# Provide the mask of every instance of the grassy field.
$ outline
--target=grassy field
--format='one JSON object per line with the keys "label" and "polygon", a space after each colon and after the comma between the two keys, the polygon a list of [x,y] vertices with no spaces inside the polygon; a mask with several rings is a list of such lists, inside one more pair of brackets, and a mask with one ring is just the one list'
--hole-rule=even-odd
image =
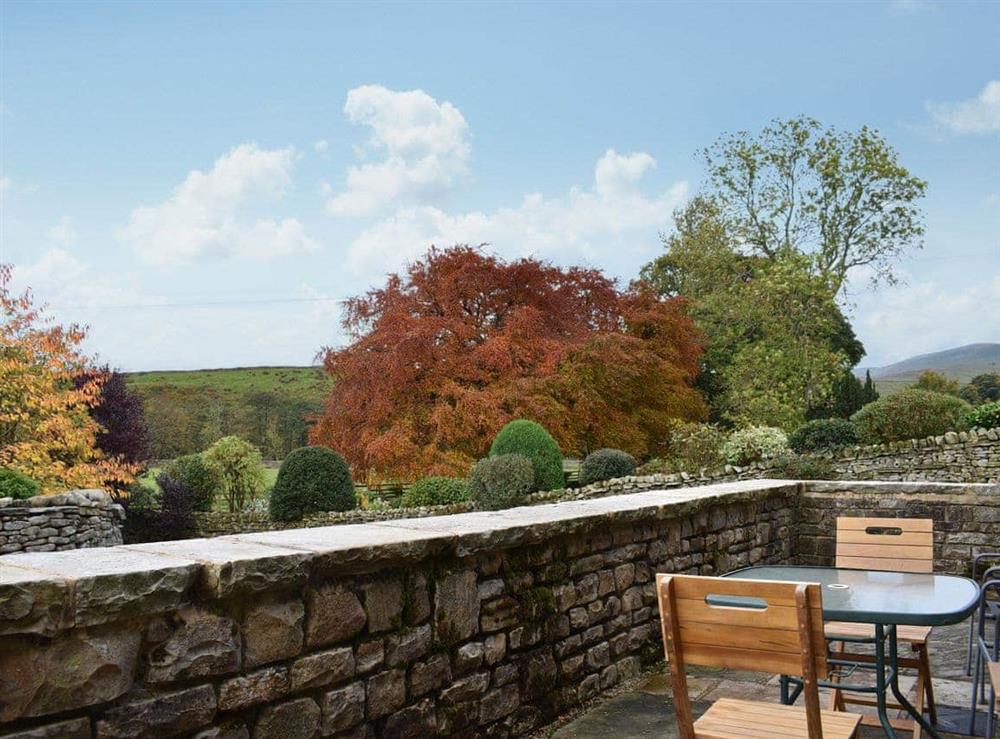
{"label": "grassy field", "polygon": [[243,368],[212,369],[183,371],[157,371],[130,373],[126,377],[130,388],[143,392],[165,387],[209,389],[233,398],[242,397],[261,392],[279,393],[287,397],[309,401],[321,402],[331,387],[330,377],[319,367],[247,367]]}

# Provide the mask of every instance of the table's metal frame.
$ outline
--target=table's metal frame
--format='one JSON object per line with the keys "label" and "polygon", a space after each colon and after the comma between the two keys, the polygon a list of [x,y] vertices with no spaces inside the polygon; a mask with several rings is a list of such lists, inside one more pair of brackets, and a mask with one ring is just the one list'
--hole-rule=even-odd
{"label": "table's metal frame", "polygon": [[[900,706],[926,731],[935,739],[942,739],[935,726],[916,710],[899,685],[897,624],[874,623],[875,638],[845,638],[833,637],[832,640],[856,643],[873,643],[875,652],[874,663],[870,664],[829,657],[828,662],[836,666],[850,668],[850,673],[857,669],[873,670],[875,674],[875,685],[855,685],[841,682],[819,681],[821,687],[839,688],[846,691],[875,694],[877,714],[887,736],[894,739],[898,736],[890,721],[887,702],[890,691]],[[782,675],[780,681],[782,704],[793,705],[803,688],[801,679]],[[751,566],[732,571],[723,576],[728,576],[753,570],[758,567]],[[954,622],[958,622],[967,617],[978,606],[978,597],[973,603],[970,610]],[[779,566],[794,570],[796,565],[763,565],[770,567]],[[851,621],[839,613],[836,620]],[[831,567],[815,569],[852,569]],[[979,585],[970,580],[975,585],[978,593]],[[888,645],[888,660],[885,652]]]}

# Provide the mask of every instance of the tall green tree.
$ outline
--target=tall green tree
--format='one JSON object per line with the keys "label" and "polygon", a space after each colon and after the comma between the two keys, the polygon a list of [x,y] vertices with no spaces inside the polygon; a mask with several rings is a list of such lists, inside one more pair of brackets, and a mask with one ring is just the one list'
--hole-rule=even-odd
{"label": "tall green tree", "polygon": [[873,402],[879,398],[879,394],[871,377],[869,370],[866,370],[866,377],[863,389],[863,405]]}
{"label": "tall green tree", "polygon": [[773,259],[792,250],[810,255],[813,270],[839,292],[850,270],[867,266],[874,282],[895,282],[894,261],[906,251],[921,247],[924,230],[922,213],[917,203],[926,191],[926,182],[912,175],[899,161],[897,153],[878,132],[865,126],[854,132],[840,132],[805,116],[786,120],[776,120],[757,133],[741,132],[724,136],[703,151],[709,177],[710,195],[716,199],[726,220],[731,223],[739,244],[749,253]]}
{"label": "tall green tree", "polygon": [[690,302],[690,314],[707,339],[698,386],[708,397],[713,419],[739,425],[753,423],[792,428],[804,421],[807,409],[828,401],[838,378],[865,352],[835,302],[835,289],[825,277],[812,273],[810,258],[791,250],[771,257],[741,252],[733,227],[716,201],[700,196],[675,215],[676,231],[665,240],[666,252],[643,268],[640,277],[664,296],[685,296]]}

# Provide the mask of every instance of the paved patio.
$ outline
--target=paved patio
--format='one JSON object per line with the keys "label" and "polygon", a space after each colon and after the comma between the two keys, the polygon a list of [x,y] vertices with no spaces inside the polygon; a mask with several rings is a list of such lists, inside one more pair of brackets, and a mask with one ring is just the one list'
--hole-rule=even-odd
{"label": "paved patio", "polygon": [[[661,668],[600,701],[557,727],[549,727],[537,736],[558,739],[643,739],[647,738],[670,739],[678,736],[672,705],[669,679]],[[945,737],[967,736],[972,680],[965,675],[965,666],[968,622],[957,625],[935,629],[931,642],[931,658],[939,728],[946,731]],[[699,715],[722,696],[779,702],[779,688],[776,676],[759,673],[693,668],[689,671],[689,688],[695,714]],[[867,739],[884,736],[880,729],[865,727],[861,735]],[[900,679],[903,685],[912,689],[914,677],[907,673]],[[985,724],[985,714],[981,709],[978,715],[980,736]],[[909,732],[900,732],[901,736],[909,739]]]}

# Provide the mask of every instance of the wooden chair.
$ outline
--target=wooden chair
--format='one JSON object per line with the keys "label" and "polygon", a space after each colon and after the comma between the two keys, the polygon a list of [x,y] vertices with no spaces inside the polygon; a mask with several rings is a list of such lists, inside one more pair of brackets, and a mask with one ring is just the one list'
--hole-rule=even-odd
{"label": "wooden chair", "polygon": [[[850,739],[856,732],[861,717],[850,713],[821,711],[817,683],[828,676],[820,588],[817,584],[794,583],[658,574],[656,578],[665,653],[670,667],[675,710],[681,739],[719,739],[753,737],[828,739]],[[805,708],[726,698],[716,701],[701,717],[694,721],[687,687],[686,668],[688,664],[760,671],[799,676],[804,682]]]}
{"label": "wooden chair", "polygon": [[[837,519],[836,546],[836,567],[914,573],[932,573],[934,564],[933,543],[933,521],[929,519],[842,517]],[[897,626],[897,639],[900,644],[909,644],[914,656],[910,658],[901,657],[898,661],[900,667],[916,668],[917,672],[916,692],[914,707],[922,713],[926,705],[932,722],[937,722],[928,652],[928,643],[932,627]],[[853,638],[875,638],[874,625],[830,621],[825,628],[827,637],[834,643],[834,657],[863,662],[873,662],[871,655],[846,653],[845,642],[837,642],[837,636]],[[849,705],[874,706],[874,699],[849,695],[837,689],[832,692],[829,708],[842,711]],[[921,727],[913,719],[890,719],[895,728],[911,731],[914,739],[921,739]],[[877,717],[865,715],[863,722],[867,725],[880,726]],[[889,707],[897,711],[901,707],[890,702]]]}

